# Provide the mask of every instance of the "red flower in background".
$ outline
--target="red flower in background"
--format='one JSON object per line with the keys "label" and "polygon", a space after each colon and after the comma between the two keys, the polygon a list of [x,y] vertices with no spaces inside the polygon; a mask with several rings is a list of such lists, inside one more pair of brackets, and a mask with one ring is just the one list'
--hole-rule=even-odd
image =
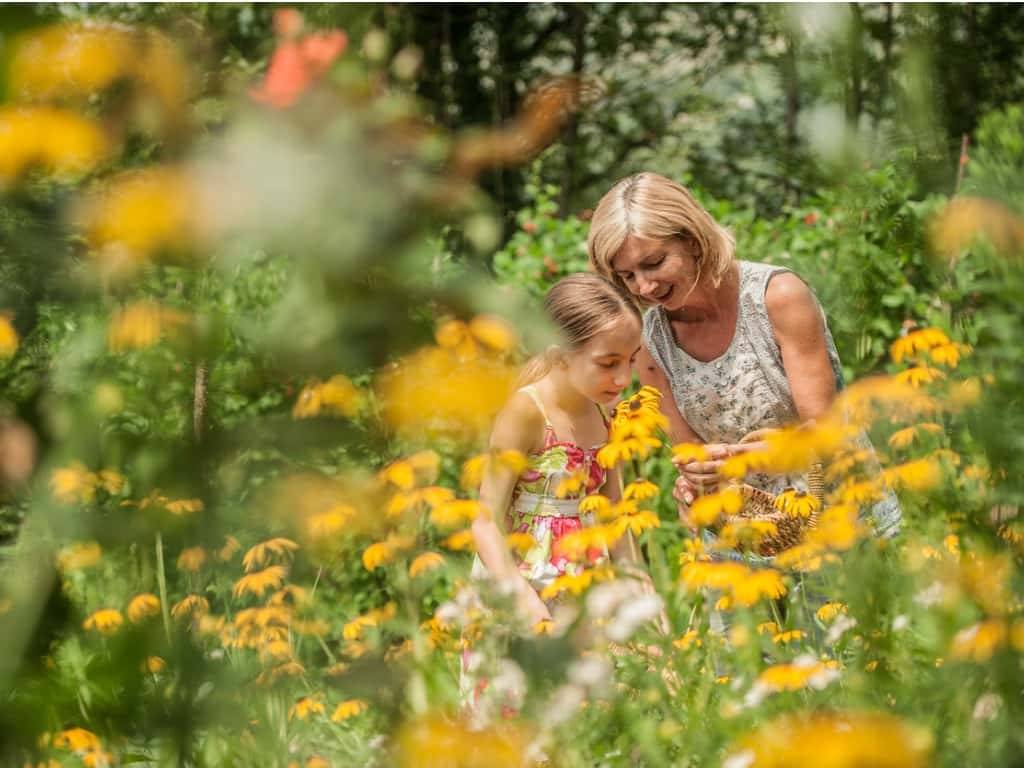
{"label": "red flower in background", "polygon": [[348,37],[341,29],[321,32],[299,37],[303,26],[302,15],[294,9],[281,9],[274,13],[274,29],[279,43],[270,60],[264,81],[260,87],[250,90],[250,96],[255,100],[279,109],[290,107],[315,81],[323,76],[331,65],[347,48]]}

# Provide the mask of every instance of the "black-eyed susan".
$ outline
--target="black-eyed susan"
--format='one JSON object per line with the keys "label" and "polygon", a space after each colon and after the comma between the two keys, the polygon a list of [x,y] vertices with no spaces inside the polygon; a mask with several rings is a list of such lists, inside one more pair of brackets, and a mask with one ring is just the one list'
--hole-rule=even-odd
{"label": "black-eyed susan", "polygon": [[343,722],[364,713],[368,708],[368,704],[365,700],[359,699],[349,699],[338,704],[331,716],[332,721],[338,723]]}
{"label": "black-eyed susan", "polygon": [[683,464],[693,462],[702,462],[710,460],[710,456],[705,446],[700,444],[688,443],[681,443],[672,447],[672,456],[676,463]]}
{"label": "black-eyed susan", "polygon": [[806,518],[821,509],[821,500],[812,494],[805,491],[792,488],[787,488],[775,498],[773,504],[775,508],[786,513],[792,517],[801,517]]}
{"label": "black-eyed susan", "polygon": [[916,388],[932,383],[938,380],[943,376],[942,372],[938,369],[925,366],[915,366],[894,374],[894,378],[897,382],[904,383]]}
{"label": "black-eyed susan", "polygon": [[83,623],[83,628],[86,630],[96,632],[103,635],[112,635],[120,628],[124,621],[122,614],[117,610],[108,608],[95,611],[86,618]]}
{"label": "black-eyed susan", "polygon": [[828,602],[819,607],[816,613],[817,618],[824,623],[828,623],[835,619],[839,614],[848,612],[845,604],[837,602]]}
{"label": "black-eyed susan", "polygon": [[203,597],[196,594],[189,594],[171,608],[171,616],[177,621],[190,620],[199,616],[209,613],[209,602]]}
{"label": "black-eyed susan", "polygon": [[272,565],[260,571],[248,573],[236,582],[232,589],[232,593],[236,598],[249,594],[262,598],[267,591],[279,589],[282,585],[287,572],[286,567],[279,565]]}
{"label": "black-eyed susan", "polygon": [[142,665],[144,671],[155,675],[163,671],[166,667],[166,663],[164,659],[158,656],[148,656],[144,661]]}
{"label": "black-eyed susan", "polygon": [[74,179],[92,170],[109,155],[111,144],[101,127],[97,123],[69,110],[44,106],[9,106],[0,109],[0,189],[13,184],[29,169],[36,167],[45,173],[61,179]]}
{"label": "black-eyed susan", "polygon": [[882,475],[883,481],[890,487],[922,492],[934,489],[942,480],[941,466],[933,458],[924,458],[887,468]]}
{"label": "black-eyed susan", "polygon": [[694,648],[698,648],[703,646],[703,641],[700,636],[698,631],[694,629],[690,629],[681,636],[673,641],[673,646],[684,651]]}
{"label": "black-eyed susan", "polygon": [[264,565],[275,561],[290,562],[295,552],[299,547],[298,543],[283,537],[276,537],[257,544],[247,551],[243,558],[243,566],[246,572],[251,572]]}
{"label": "black-eyed susan", "polygon": [[416,578],[420,576],[443,566],[445,562],[443,556],[435,552],[424,552],[416,557],[409,565],[408,571],[410,578]]}
{"label": "black-eyed susan", "polygon": [[556,554],[573,561],[580,561],[596,552],[604,552],[610,549],[621,536],[613,525],[596,525],[583,527],[579,530],[573,531],[565,535],[556,542]]}
{"label": "black-eyed susan", "polygon": [[85,752],[97,750],[101,747],[100,739],[93,733],[83,728],[73,727],[62,731],[56,734],[53,739],[53,747],[60,749],[76,752]]}
{"label": "black-eyed susan", "polygon": [[743,498],[741,492],[735,488],[727,488],[719,492],[698,497],[691,505],[688,514],[689,519],[692,524],[699,527],[705,527],[715,524],[723,515],[730,516],[737,514],[743,508]]}
{"label": "black-eyed susan", "polygon": [[757,624],[756,630],[759,635],[764,635],[766,634],[772,636],[778,634],[779,630],[778,624],[774,621],[767,621]]}
{"label": "black-eyed susan", "polygon": [[0,360],[4,360],[13,356],[17,350],[19,342],[19,338],[8,313],[0,312]]}
{"label": "black-eyed susan", "polygon": [[466,526],[474,520],[480,514],[481,508],[480,502],[476,500],[452,500],[440,504],[432,509],[429,516],[430,521],[433,525],[442,530],[449,530]]}
{"label": "black-eyed susan", "polygon": [[136,624],[141,622],[150,617],[157,615],[160,610],[160,601],[155,595],[148,593],[142,593],[132,598],[127,607],[126,611],[129,621]]}
{"label": "black-eyed susan", "polygon": [[557,577],[541,591],[541,598],[547,600],[556,597],[565,591],[577,596],[581,594],[596,582],[603,581],[613,578],[614,574],[611,569],[605,566],[583,569],[574,573],[566,573]]}
{"label": "black-eyed susan", "polygon": [[472,530],[467,528],[453,533],[444,539],[442,543],[445,548],[457,551],[472,551],[475,547],[474,539]]}
{"label": "black-eyed susan", "polygon": [[227,562],[240,550],[241,546],[237,539],[233,536],[229,534],[225,536],[223,544],[216,550],[215,555],[218,561],[223,562]]}
{"label": "black-eyed susan", "polygon": [[358,414],[363,398],[357,387],[343,374],[336,374],[325,382],[318,379],[313,379],[305,385],[297,398],[292,410],[292,416],[296,419],[305,419],[324,415],[341,416],[351,418]]}
{"label": "black-eyed susan", "polygon": [[498,316],[487,314],[476,315],[470,322],[467,329],[473,338],[496,352],[504,353],[513,350],[518,343],[518,335],[512,326],[506,321]]}
{"label": "black-eyed susan", "polygon": [[807,637],[807,633],[801,630],[787,630],[789,631],[778,632],[772,636],[772,641],[777,644],[788,644],[800,641]]}
{"label": "black-eyed susan", "polygon": [[144,349],[155,345],[163,338],[176,334],[190,322],[190,317],[184,313],[148,300],[143,300],[128,305],[119,310],[112,318],[108,330],[108,347],[112,353],[117,354],[132,350]]}
{"label": "black-eyed susan", "polygon": [[571,473],[562,479],[561,479],[555,489],[555,497],[562,499],[576,495],[586,486],[589,477],[587,472],[581,469]]}
{"label": "black-eyed susan", "polygon": [[1002,254],[1017,255],[1024,246],[1024,220],[1012,209],[994,200],[966,195],[958,195],[951,198],[942,210],[931,220],[929,233],[932,246],[938,252],[952,258],[957,257],[979,237],[984,237]]}
{"label": "black-eyed susan", "polygon": [[773,569],[764,568],[751,571],[744,579],[734,582],[730,586],[730,592],[728,596],[733,604],[745,607],[751,607],[763,599],[776,599],[786,594],[786,588],[781,573]]}
{"label": "black-eyed susan", "polygon": [[199,545],[182,550],[176,562],[178,569],[185,572],[195,573],[199,572],[208,560],[208,555],[205,549]]}
{"label": "black-eyed susan", "polygon": [[623,500],[642,501],[656,497],[659,493],[659,489],[657,485],[645,479],[640,479],[626,485],[623,491]]}
{"label": "black-eyed susan", "polygon": [[97,476],[86,468],[81,462],[75,461],[68,466],[56,469],[52,473],[50,479],[50,488],[55,498],[62,503],[86,503],[94,499],[97,482]]}
{"label": "black-eyed susan", "polygon": [[537,541],[532,534],[524,532],[514,532],[506,535],[506,541],[510,549],[520,557],[524,557],[529,551],[537,545]]}
{"label": "black-eyed susan", "polygon": [[632,512],[624,513],[615,518],[611,524],[617,536],[622,537],[628,531],[634,536],[638,536],[645,530],[660,527],[660,520],[654,512],[647,510],[639,510]]}
{"label": "black-eyed susan", "polygon": [[933,327],[912,331],[894,341],[890,348],[891,356],[894,362],[899,363],[905,359],[917,357],[935,347],[949,344],[950,340],[944,332]]}
{"label": "black-eyed susan", "polygon": [[970,354],[972,348],[968,345],[952,342],[933,347],[928,352],[932,362],[937,365],[942,365],[952,368],[957,367],[961,357]]}
{"label": "black-eyed susan", "polygon": [[355,508],[346,504],[335,504],[324,511],[310,515],[305,521],[305,528],[307,536],[315,542],[331,539],[346,530],[348,523],[353,520],[356,514]]}
{"label": "black-eyed susan", "polygon": [[323,714],[325,710],[322,694],[317,693],[301,697],[295,701],[289,711],[288,716],[289,720],[293,719],[304,720],[314,715]]}
{"label": "black-eyed susan", "polygon": [[67,573],[92,567],[102,561],[102,550],[99,544],[93,540],[84,542],[74,542],[60,550],[57,556],[57,565],[60,570]]}

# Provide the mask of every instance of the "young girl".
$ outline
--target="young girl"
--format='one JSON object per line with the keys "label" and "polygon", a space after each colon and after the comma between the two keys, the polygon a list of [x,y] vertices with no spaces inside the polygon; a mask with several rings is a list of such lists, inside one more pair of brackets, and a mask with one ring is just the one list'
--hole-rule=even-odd
{"label": "young girl", "polygon": [[[473,568],[478,577],[485,572],[514,595],[522,615],[533,625],[552,617],[538,592],[574,566],[558,553],[558,539],[592,522],[587,514],[581,515],[577,505],[584,496],[601,491],[614,501],[618,500],[618,482],[608,482],[608,472],[597,463],[596,453],[608,439],[608,422],[604,406],[612,405],[632,380],[632,365],[640,348],[641,318],[628,293],[594,274],[578,274],[562,279],[548,291],[544,304],[548,316],[562,334],[564,343],[531,360],[524,370],[520,387],[497,417],[489,445],[495,450],[516,450],[528,456],[528,469],[518,477],[509,469],[497,469],[485,478],[479,495],[487,514],[480,515],[472,524],[478,559]],[[522,559],[514,558],[505,540],[505,531],[530,533],[537,542]],[[559,499],[556,492],[562,481],[580,474],[586,479],[578,491]]]}

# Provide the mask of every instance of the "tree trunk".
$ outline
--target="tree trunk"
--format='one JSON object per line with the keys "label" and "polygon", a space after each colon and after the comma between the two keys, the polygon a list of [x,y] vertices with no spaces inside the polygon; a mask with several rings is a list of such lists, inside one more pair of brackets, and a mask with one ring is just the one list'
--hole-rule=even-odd
{"label": "tree trunk", "polygon": [[193,421],[194,438],[197,443],[201,442],[206,430],[208,398],[208,366],[205,360],[199,360],[196,365],[194,388]]}
{"label": "tree trunk", "polygon": [[797,64],[797,39],[793,33],[787,33],[787,43],[782,66],[785,89],[785,132],[782,159],[783,198],[790,204],[797,202],[797,194],[792,178],[796,168],[796,156],[799,142],[797,133],[800,104],[799,78]]}

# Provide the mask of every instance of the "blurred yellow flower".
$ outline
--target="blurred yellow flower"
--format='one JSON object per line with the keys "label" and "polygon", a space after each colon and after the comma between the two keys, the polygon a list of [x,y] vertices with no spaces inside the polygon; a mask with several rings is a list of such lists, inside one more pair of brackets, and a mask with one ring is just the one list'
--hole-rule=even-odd
{"label": "blurred yellow flower", "polygon": [[127,274],[151,258],[162,255],[176,255],[186,251],[201,239],[199,213],[203,209],[198,198],[198,192],[187,170],[180,168],[151,166],[143,170],[126,172],[106,183],[80,201],[75,217],[76,224],[83,232],[90,246],[97,251],[102,265],[115,274]]}
{"label": "blurred yellow flower", "polygon": [[414,543],[414,537],[398,534],[391,534],[383,541],[374,543],[365,549],[362,556],[363,565],[367,570],[372,571],[381,566],[393,562],[398,554],[411,548]]}
{"label": "blurred yellow flower", "polygon": [[306,520],[306,533],[312,540],[320,540],[332,537],[344,531],[347,523],[352,520],[356,513],[354,508],[346,504],[335,504],[327,510],[321,513],[311,515]]}
{"label": "blurred yellow flower", "polygon": [[276,537],[269,540],[256,544],[247,551],[243,558],[243,566],[246,572],[251,572],[264,565],[276,561],[290,562],[294,552],[300,547],[297,543],[289,539],[281,537]]}
{"label": "blurred yellow flower", "polygon": [[315,379],[311,380],[300,393],[292,410],[293,418],[298,419],[310,418],[321,415],[334,415],[352,418],[357,414],[362,403],[362,397],[359,391],[345,375],[337,374],[325,382]]}
{"label": "blurred yellow flower", "polygon": [[523,532],[514,532],[506,535],[506,542],[511,550],[518,554],[521,557],[525,556],[533,547],[537,545],[537,541],[531,534]]}
{"label": "blurred yellow flower", "polygon": [[195,594],[189,594],[171,608],[171,615],[176,621],[189,620],[207,614],[209,610],[209,604],[207,600],[199,595]]}
{"label": "blurred yellow flower", "polygon": [[698,560],[685,563],[680,570],[680,582],[691,592],[708,589],[723,593],[723,608],[732,608],[736,606],[750,607],[765,598],[779,598],[787,592],[780,573],[772,569],[752,569],[741,563],[733,561],[723,561],[715,562]]}
{"label": "blurred yellow flower", "polygon": [[227,562],[240,550],[241,546],[237,539],[231,535],[225,535],[224,543],[216,552],[216,558],[221,562]]}
{"label": "blurred yellow flower", "polygon": [[640,510],[633,512],[625,512],[613,520],[611,524],[616,538],[623,537],[628,530],[634,537],[638,536],[645,530],[660,527],[660,520],[654,512],[647,510]]}
{"label": "blurred yellow flower", "polygon": [[541,598],[547,600],[555,597],[564,592],[569,592],[577,596],[581,594],[594,583],[614,578],[613,570],[605,566],[599,566],[582,570],[577,573],[566,573],[557,577],[541,590]]}
{"label": "blurred yellow flower", "polygon": [[887,468],[882,474],[883,481],[891,487],[905,489],[920,492],[931,490],[940,484],[942,477],[941,469],[937,462],[930,458],[924,458]]}
{"label": "blurred yellow flower", "polygon": [[832,602],[828,602],[823,605],[815,612],[818,619],[825,623],[829,623],[837,616],[841,613],[847,613],[847,606],[842,603]]}
{"label": "blurred yellow flower", "polygon": [[812,572],[820,569],[824,561],[828,559],[835,559],[835,555],[830,555],[819,545],[815,543],[804,543],[788,548],[780,553],[775,557],[774,564],[781,569],[805,572]]}
{"label": "blurred yellow flower", "polygon": [[207,561],[207,552],[202,546],[196,546],[183,550],[180,554],[177,560],[177,566],[179,570],[195,573],[199,571]]}
{"label": "blurred yellow flower", "polygon": [[331,716],[331,720],[337,723],[345,721],[361,714],[368,709],[368,703],[360,699],[351,699],[339,703]]}
{"label": "blurred yellow flower", "polygon": [[692,647],[701,647],[703,643],[697,630],[691,629],[686,632],[680,637],[673,641],[673,646],[683,651],[688,650]]}
{"label": "blurred yellow flower", "polygon": [[580,469],[563,478],[558,484],[555,489],[555,496],[560,499],[564,499],[577,493],[586,486],[588,479],[587,473]]}
{"label": "blurred yellow flower", "polygon": [[1007,623],[1002,619],[988,619],[964,629],[957,633],[953,638],[950,650],[950,657],[957,659],[965,659],[980,662],[988,661],[997,650],[1005,646],[1009,636]]}
{"label": "blurred yellow flower", "polygon": [[408,573],[411,578],[415,578],[427,572],[443,566],[445,562],[443,556],[435,552],[424,552],[415,558],[409,566]]}
{"label": "blurred yellow flower", "polygon": [[232,592],[235,597],[240,597],[246,594],[251,594],[262,598],[265,592],[270,589],[280,589],[287,572],[285,567],[280,565],[272,565],[260,571],[248,573],[236,582],[233,587]]}
{"label": "blurred yellow flower", "polygon": [[472,551],[475,547],[474,537],[471,529],[465,529],[456,532],[448,536],[442,543],[446,548],[457,551]]}
{"label": "blurred yellow flower", "polygon": [[369,611],[356,617],[345,624],[342,631],[342,635],[345,640],[354,641],[362,639],[364,630],[370,627],[375,627],[394,618],[397,612],[396,603],[390,602],[383,606]]}
{"label": "blurred yellow flower", "polygon": [[59,569],[66,573],[91,567],[102,560],[102,551],[100,545],[94,541],[87,542],[75,542],[61,549],[57,556],[57,564]]}
{"label": "blurred yellow flower", "polygon": [[758,624],[756,628],[759,635],[768,634],[773,636],[779,632],[778,624],[774,621],[766,621]]}
{"label": "blurred yellow flower", "polygon": [[699,462],[709,461],[710,457],[705,447],[699,444],[684,443],[673,446],[672,451],[673,458],[682,463]]}
{"label": "blurred yellow flower", "polygon": [[122,625],[124,620],[122,615],[117,609],[101,609],[93,612],[83,623],[83,628],[90,631],[94,631],[100,634],[107,635],[114,634]]}
{"label": "blurred yellow flower", "polygon": [[951,343],[947,335],[938,328],[925,328],[918,330],[912,331],[894,341],[890,348],[891,356],[894,362],[899,363],[906,358],[915,358],[935,347],[947,345]]}
{"label": "blurred yellow flower", "polygon": [[455,499],[438,505],[431,510],[429,517],[431,524],[442,530],[448,530],[463,527],[470,523],[480,514],[481,508],[480,502],[476,500],[463,500]]}
{"label": "blurred yellow flower", "polygon": [[158,343],[162,338],[172,336],[189,323],[189,315],[160,305],[152,301],[144,300],[126,306],[119,310],[110,321],[108,332],[108,346],[111,353],[117,354],[134,349],[145,349]]}
{"label": "blurred yellow flower", "polygon": [[166,663],[164,659],[158,656],[148,656],[143,663],[144,670],[152,674],[157,674],[164,670],[166,666]]}
{"label": "blurred yellow flower", "polygon": [[507,721],[478,729],[459,719],[452,719],[439,714],[431,714],[406,721],[395,734],[394,768],[437,768],[439,756],[443,756],[446,764],[460,768],[521,768],[528,763],[528,750],[531,740],[523,725]]}
{"label": "blurred yellow flower", "polygon": [[809,686],[816,687],[823,687],[836,678],[836,666],[834,662],[823,662],[811,660],[798,660],[797,662],[779,664],[768,667],[757,678],[757,684],[771,691],[786,691],[799,690]]}
{"label": "blurred yellow flower", "polygon": [[1001,254],[1018,255],[1024,246],[1024,221],[1011,209],[993,200],[969,196],[959,195],[952,198],[931,223],[930,235],[932,245],[939,253],[951,257],[956,257],[971,245],[976,238],[985,237]]}
{"label": "blurred yellow flower", "polygon": [[502,450],[483,453],[472,457],[463,464],[460,485],[467,492],[476,491],[482,483],[485,473],[506,470],[512,472],[517,478],[528,466],[527,457],[522,453],[515,450]]}
{"label": "blurred yellow flower", "polygon": [[890,714],[862,712],[806,712],[781,716],[758,727],[731,747],[723,766],[754,768],[888,768],[926,768],[932,765],[933,738],[927,730],[907,723]]}
{"label": "blurred yellow flower", "polygon": [[951,342],[933,347],[928,352],[932,362],[938,365],[944,365],[952,368],[956,368],[962,356],[970,353],[973,349],[968,345]]}
{"label": "blurred yellow flower", "polygon": [[925,366],[915,366],[895,374],[894,378],[897,382],[906,383],[914,387],[917,387],[934,382],[943,376],[942,372],[937,369]]}
{"label": "blurred yellow flower", "polygon": [[513,390],[517,375],[517,370],[502,357],[489,352],[474,355],[471,359],[462,359],[454,349],[442,347],[424,347],[393,364],[379,374],[375,385],[385,422],[402,435],[415,436],[417,440],[446,437],[471,441],[480,438],[489,432],[495,416],[504,405]]}
{"label": "blurred yellow flower", "polygon": [[62,731],[55,736],[53,740],[53,747],[75,752],[81,752],[101,749],[101,743],[98,737],[94,734],[84,729],[75,727]]}
{"label": "blurred yellow flower", "polygon": [[764,538],[777,535],[778,527],[774,522],[763,520],[735,517],[719,529],[715,548],[725,551],[742,547],[756,547]]}
{"label": "blurred yellow flower", "polygon": [[688,514],[689,521],[694,525],[700,527],[706,527],[714,524],[722,515],[731,516],[740,512],[743,506],[743,497],[739,490],[734,488],[727,488],[723,491],[698,497],[691,505]]}
{"label": "blurred yellow flower", "polygon": [[202,499],[183,499],[179,500],[169,501],[163,505],[165,509],[175,515],[179,516],[198,512],[204,510],[204,505]]}
{"label": "blurred yellow flower", "polygon": [[94,498],[97,481],[97,476],[86,468],[81,462],[76,461],[66,467],[57,469],[52,472],[50,479],[50,487],[55,498],[62,503],[87,503]]}
{"label": "blurred yellow flower", "polygon": [[127,607],[126,612],[129,620],[133,623],[139,623],[147,618],[157,615],[160,610],[160,601],[155,595],[148,593],[142,593],[132,598]]}
{"label": "blurred yellow flower", "polygon": [[9,107],[0,107],[0,190],[11,184],[30,168],[37,165],[46,173],[65,179],[70,179],[88,172],[108,156],[110,147],[106,137],[97,124],[72,112],[52,107],[34,106]]}
{"label": "blurred yellow flower", "polygon": [[518,344],[518,335],[512,326],[502,318],[492,315],[483,314],[475,316],[470,322],[468,329],[471,335],[478,341],[497,352],[509,352]]}
{"label": "blurred yellow flower", "polygon": [[592,526],[585,526],[580,529],[566,534],[558,540],[556,554],[574,561],[580,561],[587,557],[592,550],[600,552],[608,550],[618,541],[622,534],[616,530],[613,525],[596,525]]}
{"label": "blurred yellow flower", "polygon": [[652,450],[662,446],[661,440],[652,437],[638,436],[611,440],[597,452],[597,461],[602,467],[609,469],[623,462],[628,462],[635,458],[646,458]]}
{"label": "blurred yellow flower", "polygon": [[627,500],[641,501],[656,497],[659,493],[659,489],[657,485],[645,479],[639,479],[627,485],[623,490],[623,498]]}
{"label": "blurred yellow flower", "polygon": [[801,630],[788,630],[790,631],[779,632],[773,635],[772,641],[777,644],[787,644],[801,640],[807,637],[807,633]]}
{"label": "blurred yellow flower", "polygon": [[0,312],[0,360],[12,357],[17,350],[19,342],[18,335],[14,327],[9,314],[4,312]]}
{"label": "blurred yellow flower", "polygon": [[318,693],[298,698],[288,712],[288,720],[295,719],[303,720],[315,714],[323,714],[325,710],[324,704],[322,700],[322,694]]}
{"label": "blurred yellow flower", "polygon": [[578,508],[580,513],[594,514],[597,519],[607,519],[613,516],[611,514],[612,506],[610,501],[606,496],[599,494],[592,494],[583,498],[579,503]]}

